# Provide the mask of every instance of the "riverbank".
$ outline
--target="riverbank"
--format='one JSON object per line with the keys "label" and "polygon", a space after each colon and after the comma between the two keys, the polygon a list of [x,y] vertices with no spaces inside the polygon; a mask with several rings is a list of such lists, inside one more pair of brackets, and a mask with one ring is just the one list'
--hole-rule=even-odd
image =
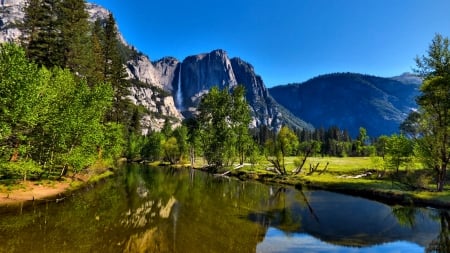
{"label": "riverbank", "polygon": [[111,170],[102,171],[97,173],[82,173],[72,176],[62,177],[59,181],[53,180],[25,181],[18,181],[11,183],[8,186],[0,183],[0,207],[5,207],[14,206],[36,202],[55,201],[61,201],[72,192],[90,184],[97,182],[114,174],[115,173]]}
{"label": "riverbank", "polygon": [[389,204],[411,205],[441,208],[450,208],[450,188],[447,186],[443,192],[438,192],[434,191],[434,186],[431,175],[426,174],[430,172],[417,169],[411,170],[402,169],[397,174],[387,171],[374,168],[372,158],[312,158],[308,160],[303,171],[296,175],[290,173],[293,169],[294,164],[292,160],[287,160],[290,165],[288,169],[290,175],[279,175],[265,167],[253,167],[248,165],[238,169],[229,171],[226,175],[236,177],[242,180],[256,180],[265,183],[271,183],[291,185],[299,189],[305,188],[316,189],[338,192],[370,199]]}

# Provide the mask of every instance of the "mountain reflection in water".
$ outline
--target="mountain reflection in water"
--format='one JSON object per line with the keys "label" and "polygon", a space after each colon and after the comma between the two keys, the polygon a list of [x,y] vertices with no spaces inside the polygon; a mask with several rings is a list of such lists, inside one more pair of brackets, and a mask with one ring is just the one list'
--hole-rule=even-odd
{"label": "mountain reflection in water", "polygon": [[23,207],[0,209],[0,240],[2,244],[0,252],[197,252],[371,252],[415,251],[448,252],[450,217],[448,211],[398,206],[392,207],[370,200],[324,191],[297,190],[291,187],[239,181],[187,169],[154,168],[141,165],[128,165],[120,175],[78,192],[63,202]]}

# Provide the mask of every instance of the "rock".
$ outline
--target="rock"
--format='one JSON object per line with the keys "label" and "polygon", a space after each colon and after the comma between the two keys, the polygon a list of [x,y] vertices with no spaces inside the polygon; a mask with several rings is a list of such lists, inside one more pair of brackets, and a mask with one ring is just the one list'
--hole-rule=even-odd
{"label": "rock", "polygon": [[22,21],[24,16],[23,9],[25,6],[25,0],[0,0],[0,11],[2,15],[0,15],[0,43],[11,42],[17,42],[22,34],[16,26],[16,24]]}
{"label": "rock", "polygon": [[[265,125],[273,129],[280,129],[282,124],[287,124],[293,127],[312,127],[295,117],[275,102],[269,94],[260,76],[256,75],[252,66],[238,58],[230,59],[224,50],[215,50],[211,52],[190,56],[184,59],[182,63],[173,57],[165,57],[153,63],[149,57],[141,53],[137,53],[127,61],[126,68],[128,78],[134,85],[130,89],[130,98],[135,104],[144,106],[148,110],[149,114],[145,116],[141,123],[145,133],[149,130],[157,130],[161,129],[166,119],[170,119],[175,127],[184,119],[180,111],[189,116],[196,113],[196,108],[202,96],[214,86],[230,89],[239,84],[244,85],[247,91],[246,97],[252,109],[253,119],[251,125],[255,127]],[[22,10],[25,4],[25,0],[0,0],[0,42],[17,42],[21,34],[15,24],[23,20],[24,14]],[[98,5],[87,2],[86,9],[89,15],[89,20],[93,22],[98,19],[105,21],[111,12]],[[118,35],[121,42],[126,46],[131,47],[126,42],[120,31]]]}
{"label": "rock", "polygon": [[212,88],[212,87],[217,86],[221,89],[225,88],[230,88],[237,85],[236,78],[232,69],[231,62],[226,52],[222,50],[216,50],[209,53],[186,57],[182,64],[181,77],[182,88],[181,89],[183,95],[184,107],[198,106],[200,96]]}

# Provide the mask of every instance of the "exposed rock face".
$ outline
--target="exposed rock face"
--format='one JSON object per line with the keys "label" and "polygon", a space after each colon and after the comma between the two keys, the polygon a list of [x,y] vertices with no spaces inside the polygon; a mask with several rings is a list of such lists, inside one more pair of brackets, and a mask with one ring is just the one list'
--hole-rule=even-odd
{"label": "exposed rock face", "polygon": [[256,75],[251,65],[238,58],[230,59],[225,51],[221,50],[216,50],[209,53],[192,56],[187,57],[183,62],[181,68],[181,92],[183,100],[183,108],[187,108],[192,112],[198,104],[201,96],[209,91],[213,86],[217,86],[221,89],[226,88],[231,88],[239,84],[246,88],[246,98],[251,107],[253,116],[253,127],[264,125],[278,129],[284,124],[288,124],[292,127],[307,128],[312,128],[312,126],[287,113],[282,112],[283,110],[269,94],[260,76]]}
{"label": "exposed rock face", "polygon": [[182,92],[186,107],[196,106],[198,104],[200,96],[214,86],[218,86],[221,90],[225,87],[232,87],[238,85],[232,69],[230,60],[228,57],[226,52],[222,50],[216,50],[206,54],[201,54],[187,57],[183,62],[181,73]]}
{"label": "exposed rock face", "polygon": [[[129,97],[133,103],[144,106],[148,111],[149,113],[144,116],[141,122],[142,133],[146,135],[149,130],[160,130],[163,126],[167,117],[169,117],[179,119],[183,118],[175,106],[174,101],[172,96],[168,95],[162,90],[150,85],[146,85],[142,86],[134,86],[130,89],[132,94]],[[174,127],[180,125],[180,120],[173,122]],[[166,117],[161,117],[161,115],[166,116]]]}
{"label": "exposed rock face", "polygon": [[[168,93],[163,91],[163,89],[171,91],[175,70],[180,63],[174,58],[164,58],[153,64],[147,56],[141,55],[134,59],[130,60],[127,66],[127,71],[130,79],[140,80],[142,84],[136,85],[129,89],[131,93],[130,98],[135,104],[144,106],[149,112],[143,119],[142,124],[144,134],[148,129],[157,130],[161,129],[166,118],[171,118],[175,126],[181,121],[183,117],[177,110],[175,106],[173,97]],[[23,10],[25,6],[26,0],[0,0],[0,43],[9,42],[18,42],[21,35],[20,31],[17,27],[17,23],[21,22],[24,18],[24,14]],[[93,22],[98,19],[102,20],[106,20],[111,12],[98,5],[87,3],[86,10],[89,15],[89,21]],[[121,33],[118,32],[119,39],[124,45],[128,46]]]}
{"label": "exposed rock face", "polygon": [[266,87],[265,86],[261,77],[255,74],[253,66],[239,58],[234,58],[231,60],[233,69],[235,73],[238,83],[244,85],[246,90],[246,99],[252,106],[255,117],[253,122],[254,126],[265,125],[269,126],[273,125],[278,126],[282,123],[282,116],[276,106],[275,100],[270,96]]}
{"label": "exposed rock face", "polygon": [[0,43],[9,42],[17,42],[20,37],[22,33],[20,31],[16,26],[16,23],[21,22],[24,16],[23,9],[25,5],[25,0],[1,0],[0,3]]}
{"label": "exposed rock face", "polygon": [[[179,110],[183,110],[187,116],[195,112],[201,96],[206,93],[214,86],[221,88],[231,88],[239,84],[244,85],[247,91],[246,97],[252,108],[253,116],[252,126],[266,125],[274,129],[279,129],[283,123],[294,127],[311,128],[311,126],[295,117],[275,102],[269,94],[260,76],[256,75],[252,66],[238,58],[230,59],[224,50],[216,50],[209,53],[196,55],[187,57],[182,63],[171,57],[165,57],[153,63],[146,55],[138,54],[128,61],[126,65],[128,77],[135,85],[130,89],[131,93],[130,98],[135,104],[144,106],[149,112],[144,118],[142,123],[144,131],[148,128],[155,130],[160,129],[166,119],[170,119],[176,126],[183,118]],[[21,33],[16,27],[15,23],[20,22],[24,16],[23,9],[26,0],[0,0],[0,42],[11,41],[18,41]],[[106,20],[111,12],[98,5],[89,3],[85,7],[89,15],[89,20],[93,22],[98,19]],[[119,31],[119,38],[123,44],[127,44]],[[179,109],[174,105],[176,101]]]}
{"label": "exposed rock face", "polygon": [[127,66],[127,70],[130,78],[138,80],[144,83],[151,84],[159,88],[169,91],[173,91],[173,87],[172,87],[175,77],[179,73],[175,71],[178,70],[180,64],[178,60],[174,58],[170,57],[166,57],[159,60],[155,62],[151,62],[147,56],[143,55],[139,55],[134,59],[129,60]]}

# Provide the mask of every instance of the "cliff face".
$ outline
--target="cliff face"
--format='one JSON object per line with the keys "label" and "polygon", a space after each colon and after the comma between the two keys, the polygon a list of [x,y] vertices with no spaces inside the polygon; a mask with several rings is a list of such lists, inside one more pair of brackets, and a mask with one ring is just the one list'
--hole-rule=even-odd
{"label": "cliff face", "polygon": [[[161,129],[166,118],[170,118],[175,126],[184,118],[175,107],[174,100],[170,93],[164,92],[165,89],[171,90],[171,83],[174,77],[175,69],[178,65],[178,60],[171,58],[165,58],[153,64],[147,56],[141,55],[134,59],[130,59],[126,67],[129,79],[140,81],[140,83],[133,81],[134,85],[130,88],[130,100],[136,104],[141,105],[146,108],[148,112],[141,121],[145,134],[149,129],[156,130]],[[11,42],[19,42],[20,35],[22,34],[18,28],[17,24],[23,20],[24,16],[23,8],[25,7],[26,0],[0,0],[0,43]],[[87,3],[86,10],[89,15],[89,20],[93,22],[98,19],[105,20],[108,18],[110,12],[99,5]],[[128,46],[120,31],[118,35],[120,41],[126,46]]]}
{"label": "cliff face", "polygon": [[181,66],[181,92],[183,100],[183,107],[186,108],[198,105],[200,96],[214,86],[218,86],[221,90],[226,87],[230,88],[237,85],[236,79],[231,67],[231,63],[225,51],[221,50],[216,50],[206,54],[201,54],[187,57],[183,62]]}
{"label": "cliff face", "polygon": [[0,0],[0,13],[3,15],[0,15],[0,43],[11,42],[17,42],[22,33],[20,31],[17,27],[15,23],[22,21],[24,16],[23,9],[25,5],[25,0]]}
{"label": "cliff face", "polygon": [[248,63],[238,58],[230,59],[225,51],[221,50],[216,50],[209,53],[196,55],[187,57],[181,64],[181,69],[180,88],[173,89],[174,93],[179,94],[179,100],[183,101],[178,108],[192,113],[198,104],[202,95],[214,86],[218,86],[221,90],[225,88],[229,89],[237,85],[243,85],[246,90],[246,98],[251,108],[253,117],[252,126],[257,127],[263,125],[269,126],[274,129],[279,129],[284,124],[300,128],[312,128],[312,126],[302,121],[285,111],[269,94],[260,76],[256,75],[253,67]]}
{"label": "cliff face", "polygon": [[[252,66],[238,58],[230,59],[224,50],[216,50],[209,53],[195,55],[185,58],[183,62],[171,57],[165,57],[157,61],[152,62],[148,56],[141,54],[137,54],[127,61],[126,68],[130,82],[134,84],[130,89],[130,98],[135,104],[144,106],[148,112],[145,116],[142,123],[145,133],[147,129],[157,130],[161,128],[166,119],[170,119],[174,125],[179,124],[183,118],[182,113],[189,116],[194,113],[202,95],[208,92],[211,87],[216,86],[229,89],[239,84],[245,86],[247,92],[246,97],[252,109],[253,119],[252,123],[254,127],[265,125],[274,129],[278,129],[285,123],[292,127],[311,128],[311,126],[300,120],[279,105],[269,94],[260,76],[256,75]],[[23,10],[26,0],[0,0],[0,42],[18,42],[21,33],[16,24],[23,20],[24,15]],[[86,3],[86,10],[89,14],[89,20],[93,22],[98,19],[106,20],[110,12],[96,4]],[[125,40],[119,32],[119,38],[124,45],[128,46]]]}

